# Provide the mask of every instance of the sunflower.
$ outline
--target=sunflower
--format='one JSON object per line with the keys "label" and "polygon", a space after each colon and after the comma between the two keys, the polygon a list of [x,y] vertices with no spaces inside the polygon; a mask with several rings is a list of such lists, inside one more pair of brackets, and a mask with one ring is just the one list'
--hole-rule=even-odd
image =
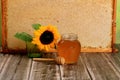
{"label": "sunflower", "polygon": [[54,48],[57,43],[57,42],[60,38],[60,34],[58,32],[56,27],[52,26],[42,26],[37,30],[35,30],[34,35],[34,39],[33,37],[32,43],[37,45],[40,50],[44,50],[47,51],[51,48]]}

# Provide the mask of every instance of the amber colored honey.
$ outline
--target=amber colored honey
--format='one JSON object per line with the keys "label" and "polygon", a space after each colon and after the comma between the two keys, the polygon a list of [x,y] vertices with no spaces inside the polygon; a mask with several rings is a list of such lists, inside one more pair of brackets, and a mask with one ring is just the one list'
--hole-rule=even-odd
{"label": "amber colored honey", "polygon": [[58,54],[58,56],[63,57],[65,58],[65,62],[66,64],[70,64],[77,63],[79,56],[80,52],[80,48],[81,48],[80,44],[78,40],[63,40],[59,41],[59,42],[57,46]]}

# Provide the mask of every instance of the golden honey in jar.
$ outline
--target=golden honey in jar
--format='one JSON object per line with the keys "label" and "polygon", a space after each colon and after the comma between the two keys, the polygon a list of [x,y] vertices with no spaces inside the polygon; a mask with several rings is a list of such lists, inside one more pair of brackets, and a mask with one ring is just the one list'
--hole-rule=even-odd
{"label": "golden honey in jar", "polygon": [[79,56],[81,48],[80,42],[77,40],[78,38],[76,34],[70,33],[68,34],[64,34],[62,35],[62,39],[58,42],[57,46],[58,56],[63,57],[64,57],[66,65],[67,64],[72,64],[77,63]]}

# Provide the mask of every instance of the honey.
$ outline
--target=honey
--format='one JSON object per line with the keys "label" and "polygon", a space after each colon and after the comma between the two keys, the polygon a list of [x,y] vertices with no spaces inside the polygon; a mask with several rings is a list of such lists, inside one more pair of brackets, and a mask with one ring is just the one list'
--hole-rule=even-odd
{"label": "honey", "polygon": [[80,51],[81,46],[79,41],[77,39],[77,35],[73,34],[68,34],[66,35],[67,34],[63,35],[61,40],[58,42],[57,46],[58,56],[63,57],[65,58],[65,62],[66,64],[70,64],[77,63],[79,57]]}

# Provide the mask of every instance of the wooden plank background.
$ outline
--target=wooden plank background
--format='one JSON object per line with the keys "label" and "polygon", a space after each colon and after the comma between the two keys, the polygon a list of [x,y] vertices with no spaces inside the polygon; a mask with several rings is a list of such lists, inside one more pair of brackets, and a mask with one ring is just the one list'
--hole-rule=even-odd
{"label": "wooden plank background", "polygon": [[[81,53],[79,57],[79,60],[77,64],[72,64],[58,65],[54,62],[41,62],[31,61],[33,60],[27,57],[27,56],[15,54],[16,55],[10,54],[0,54],[0,80],[120,80],[120,52],[117,53],[91,53],[93,54],[85,53]],[[52,54],[48,54],[47,58],[48,57],[53,56]],[[119,50],[120,51],[120,45],[117,45],[117,47]]]}

